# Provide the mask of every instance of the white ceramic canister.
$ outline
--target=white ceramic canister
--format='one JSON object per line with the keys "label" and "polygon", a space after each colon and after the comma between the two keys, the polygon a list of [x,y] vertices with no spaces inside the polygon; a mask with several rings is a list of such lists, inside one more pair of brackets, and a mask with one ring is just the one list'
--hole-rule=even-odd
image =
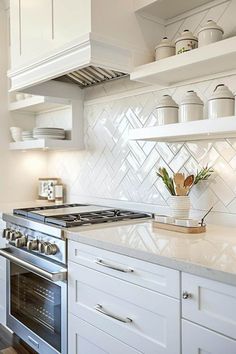
{"label": "white ceramic canister", "polygon": [[167,95],[163,95],[157,107],[158,125],[172,124],[178,122],[178,107],[177,103],[173,100],[171,96]]}
{"label": "white ceramic canister", "polygon": [[197,48],[198,46],[198,41],[197,37],[194,36],[192,32],[188,30],[184,30],[179,38],[177,38],[175,42],[176,48],[176,54],[180,54]]}
{"label": "white ceramic canister", "polygon": [[209,99],[208,102],[208,115],[209,119],[213,119],[223,117],[232,116],[234,115],[234,111],[235,99],[233,94],[229,89],[228,87],[223,84],[218,84],[220,85],[217,85],[213,93]]}
{"label": "white ceramic canister", "polygon": [[156,61],[161,59],[175,55],[175,45],[166,37],[164,37],[160,43],[155,47],[155,59]]}
{"label": "white ceramic canister", "polygon": [[222,40],[224,32],[222,28],[216,24],[217,23],[211,20],[208,20],[206,26],[202,27],[198,32],[198,46],[201,47],[218,41]]}
{"label": "white ceramic canister", "polygon": [[179,122],[181,122],[182,123],[192,121],[203,119],[203,106],[204,106],[203,102],[196,93],[195,91],[191,90],[187,92],[180,103]]}
{"label": "white ceramic canister", "polygon": [[189,196],[171,196],[170,199],[170,203],[169,203],[172,213],[172,217],[176,218],[177,219],[188,219],[189,217],[190,208],[191,204],[190,205],[190,200]]}

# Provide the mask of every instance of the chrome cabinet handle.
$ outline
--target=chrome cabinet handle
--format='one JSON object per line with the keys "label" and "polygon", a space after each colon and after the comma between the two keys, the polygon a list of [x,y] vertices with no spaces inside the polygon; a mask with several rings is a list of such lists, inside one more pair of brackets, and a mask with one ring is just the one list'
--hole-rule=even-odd
{"label": "chrome cabinet handle", "polygon": [[102,266],[105,267],[118,271],[125,273],[130,273],[135,271],[131,268],[124,268],[117,265],[114,265],[110,263],[106,262],[101,259],[96,259],[94,262],[97,264]]}
{"label": "chrome cabinet handle", "polygon": [[184,291],[182,295],[183,300],[184,299],[188,299],[192,298],[192,294],[187,292],[188,291]]}
{"label": "chrome cabinet handle", "polygon": [[132,319],[128,318],[129,317],[124,318],[114,314],[106,310],[104,310],[103,306],[99,304],[98,304],[93,308],[97,311],[103,314],[104,315],[119,321],[123,323],[129,323],[133,322]]}

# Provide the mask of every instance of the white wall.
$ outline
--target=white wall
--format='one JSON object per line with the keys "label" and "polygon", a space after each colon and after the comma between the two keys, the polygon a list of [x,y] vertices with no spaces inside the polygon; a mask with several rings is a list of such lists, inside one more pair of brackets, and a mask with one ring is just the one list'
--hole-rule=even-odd
{"label": "white wall", "polygon": [[8,39],[7,32],[8,18],[2,2],[1,1],[0,16],[0,98],[0,203],[4,202],[33,200],[36,196],[37,190],[37,179],[38,177],[47,175],[47,157],[45,153],[21,152],[10,152],[8,146],[10,139],[9,130],[9,126],[16,123],[17,120],[12,120],[8,111],[8,84],[6,75],[8,64],[8,59],[7,55],[8,51]]}

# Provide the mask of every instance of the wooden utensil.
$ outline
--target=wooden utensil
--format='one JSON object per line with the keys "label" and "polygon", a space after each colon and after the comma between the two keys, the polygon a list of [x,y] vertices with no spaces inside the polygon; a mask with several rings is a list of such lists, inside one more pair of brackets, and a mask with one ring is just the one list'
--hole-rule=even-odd
{"label": "wooden utensil", "polygon": [[175,191],[176,191],[176,195],[179,196],[186,196],[188,192],[188,191],[189,190],[184,187],[176,186]]}
{"label": "wooden utensil", "polygon": [[194,175],[189,175],[184,181],[184,187],[189,187],[190,188],[194,182]]}
{"label": "wooden utensil", "polygon": [[175,173],[174,176],[174,181],[176,186],[182,187],[184,186],[185,176],[183,173]]}

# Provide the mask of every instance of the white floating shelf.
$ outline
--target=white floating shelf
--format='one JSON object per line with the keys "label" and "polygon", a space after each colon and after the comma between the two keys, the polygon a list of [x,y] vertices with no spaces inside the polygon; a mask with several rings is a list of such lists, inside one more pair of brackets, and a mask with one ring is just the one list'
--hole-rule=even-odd
{"label": "white floating shelf", "polygon": [[135,11],[142,14],[147,16],[160,18],[164,20],[167,20],[177,16],[187,11],[193,10],[198,7],[212,2],[212,0],[173,0],[135,0]]}
{"label": "white floating shelf", "polygon": [[231,138],[236,137],[236,115],[231,117],[225,117],[212,120],[207,119],[196,121],[184,123],[179,123],[160,126],[156,126],[144,128],[134,129],[130,130],[129,135],[129,139],[132,140],[157,141],[155,142],[179,142],[190,141],[203,140],[214,139]]}
{"label": "white floating shelf", "polygon": [[184,53],[176,55],[157,61],[137,67],[130,75],[131,80],[138,81],[149,84],[157,84],[164,87],[188,80],[220,73],[226,72],[231,70],[235,70],[236,54],[236,37],[233,37]]}
{"label": "white floating shelf", "polygon": [[46,139],[37,139],[35,140],[24,141],[14,142],[10,143],[10,150],[63,150],[72,149],[70,150],[77,149],[81,149],[81,146],[77,145],[71,140],[66,140]]}
{"label": "white floating shelf", "polygon": [[15,111],[20,110],[35,113],[37,113],[54,109],[57,109],[71,104],[70,100],[68,99],[57,98],[51,97],[37,96],[33,96],[28,98],[13,102],[12,101],[9,105],[9,110],[11,111]]}

